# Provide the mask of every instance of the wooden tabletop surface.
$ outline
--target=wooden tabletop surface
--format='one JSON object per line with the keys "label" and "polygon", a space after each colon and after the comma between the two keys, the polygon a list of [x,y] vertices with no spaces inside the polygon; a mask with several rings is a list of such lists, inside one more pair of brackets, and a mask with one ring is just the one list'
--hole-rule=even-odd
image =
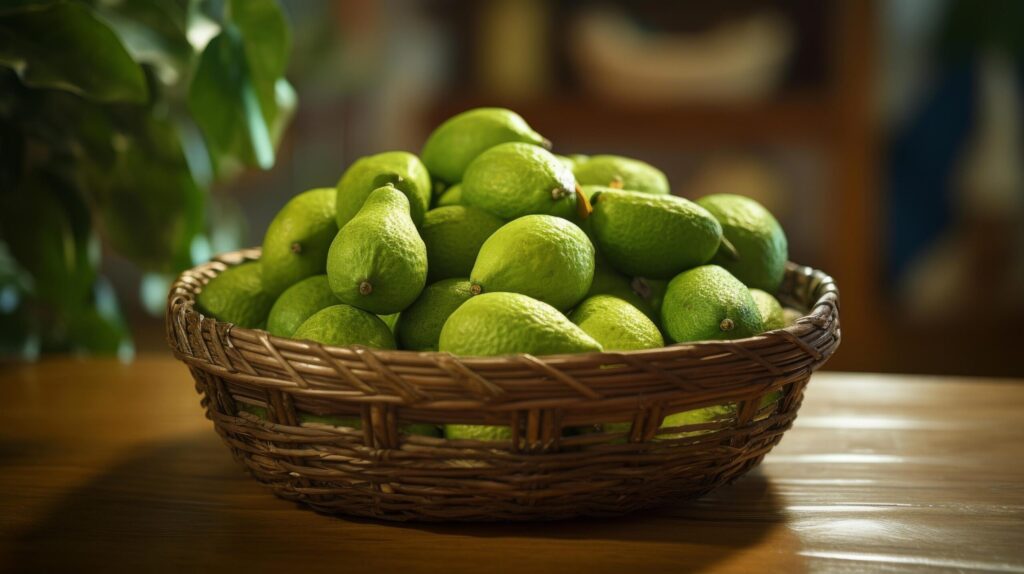
{"label": "wooden tabletop surface", "polygon": [[0,570],[33,572],[138,571],[457,573],[502,572],[737,572],[983,571],[1024,572],[1024,381],[821,373],[811,382],[798,420],[759,470],[699,501],[621,518],[533,524],[403,525],[322,516],[276,498],[243,474],[203,416],[187,370],[165,355],[150,355],[124,366],[113,360],[51,359],[35,365],[0,365]]}

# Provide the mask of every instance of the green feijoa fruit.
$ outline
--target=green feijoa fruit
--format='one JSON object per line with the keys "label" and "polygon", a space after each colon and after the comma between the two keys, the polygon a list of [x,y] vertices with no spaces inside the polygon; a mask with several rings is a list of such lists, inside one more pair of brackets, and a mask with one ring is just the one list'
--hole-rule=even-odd
{"label": "green feijoa fruit", "polygon": [[[357,416],[319,415],[301,412],[297,414],[301,423],[312,423],[352,429],[358,430],[362,428],[362,419]],[[421,423],[400,423],[398,426],[399,433],[403,435],[411,435],[435,437],[441,438],[442,434],[441,428],[437,425]]]}
{"label": "green feijoa fruit", "polygon": [[267,331],[273,335],[281,337],[290,337],[303,322],[319,310],[339,303],[330,288],[326,274],[313,276],[302,280],[285,290],[277,299],[270,311],[267,321]]}
{"label": "green feijoa fruit", "polygon": [[435,206],[437,208],[462,204],[462,188],[461,184],[455,184],[447,189],[438,196]]}
{"label": "green feijoa fruit", "polygon": [[476,295],[464,303],[450,315],[442,329],[439,341],[439,350],[462,356],[491,356],[524,353],[539,355],[600,351],[601,345],[550,305],[518,293],[500,292]]}
{"label": "green feijoa fruit", "polygon": [[264,420],[268,419],[267,410],[265,407],[250,404],[238,401],[236,405],[238,411],[247,413]]}
{"label": "green feijoa fruit", "polygon": [[428,261],[428,281],[433,282],[443,279],[455,277],[468,277],[483,243],[504,224],[502,220],[487,212],[477,208],[461,206],[439,207],[427,212],[419,232],[426,246]]}
{"label": "green feijoa fruit", "polygon": [[664,346],[663,338],[656,324],[636,307],[622,299],[607,295],[597,295],[586,299],[569,314],[568,318],[598,342],[607,351],[625,351],[655,348]]}
{"label": "green feijoa fruit", "polygon": [[669,279],[682,271],[707,262],[716,254],[722,237],[722,229],[717,221],[708,211],[696,204],[680,197],[619,191],[601,191],[592,198],[593,211],[590,218],[591,232],[601,253],[619,271],[628,275],[657,279]]}
{"label": "green feijoa fruit", "polygon": [[644,291],[639,291],[633,287],[634,280],[614,270],[602,257],[598,256],[595,260],[595,267],[594,276],[591,286],[586,295],[587,299],[596,295],[610,295],[624,300],[641,311],[655,322],[660,321],[660,315],[652,305],[651,299],[643,297]]}
{"label": "green feijoa fruit", "polygon": [[312,315],[298,327],[292,338],[310,340],[324,344],[337,346],[358,345],[379,349],[396,349],[394,337],[387,325],[375,315],[346,304],[338,304],[323,309]]}
{"label": "green feijoa fruit", "polygon": [[[727,420],[736,416],[736,408],[734,403],[715,405],[672,414],[665,417],[660,428],[675,428]],[[670,433],[664,433],[657,435],[656,440],[667,440],[707,434],[714,431],[710,429],[699,429],[695,430]]]}
{"label": "green feijoa fruit", "polygon": [[390,151],[360,158],[345,171],[337,184],[336,205],[336,223],[340,229],[359,212],[368,197],[374,190],[389,184],[407,196],[412,221],[418,226],[429,207],[432,191],[430,176],[426,168],[415,155],[402,151]]}
{"label": "green feijoa fruit", "polygon": [[268,227],[263,241],[261,259],[263,288],[270,294],[278,296],[286,289],[307,277],[325,273],[327,251],[338,230],[335,219],[336,211],[335,203],[336,190],[332,188],[309,190],[292,198],[277,214]]}
{"label": "green feijoa fruit", "polygon": [[520,142],[531,145],[550,147],[550,143],[530,127],[523,118],[511,110],[500,108],[477,108],[459,114],[448,119],[432,132],[425,143],[421,153],[422,158],[432,177],[450,184],[462,182],[464,172],[470,163],[483,152],[499,144],[510,142]]}
{"label": "green feijoa fruit", "polygon": [[574,160],[570,157],[565,155],[553,154],[558,160],[571,170],[575,168],[576,164]]}
{"label": "green feijoa fruit", "polygon": [[390,330],[394,333],[397,322],[400,315],[400,312],[384,315],[379,315],[380,319],[388,326]]}
{"label": "green feijoa fruit", "polygon": [[327,273],[331,289],[340,301],[378,315],[387,315],[403,310],[415,300],[425,285],[427,273],[427,256],[426,247],[410,217],[407,197],[389,184],[374,191],[357,214],[339,231],[328,252]]}
{"label": "green feijoa fruit", "polygon": [[786,324],[783,309],[778,300],[770,294],[760,289],[750,289],[750,292],[761,316],[764,330],[768,331],[783,328]]}
{"label": "green feijoa fruit", "polygon": [[446,424],[444,427],[444,437],[450,440],[500,441],[510,440],[512,437],[512,431],[510,426],[490,425]]}
{"label": "green feijoa fruit", "polygon": [[725,268],[749,287],[761,289],[770,293],[776,292],[782,281],[788,256],[788,242],[782,227],[770,212],[759,203],[747,197],[731,194],[713,194],[701,198],[696,202],[709,211],[720,223],[726,240],[712,261]]}
{"label": "green feijoa fruit", "polygon": [[749,289],[722,267],[715,265],[705,265],[681,273],[670,281],[661,308],[663,329],[672,342],[685,342],[707,340],[735,339],[753,336],[763,331],[761,317]]}
{"label": "green feijoa fruit", "polygon": [[608,191],[624,191],[605,186],[597,185],[580,185],[581,190],[587,198],[588,200],[592,201],[594,196],[599,192]]}
{"label": "green feijoa fruit", "polygon": [[466,205],[475,206],[491,213],[504,220],[510,220],[529,214],[548,214],[568,218],[575,218],[576,205],[575,182],[571,170],[548,151],[537,146],[521,143],[506,143],[491,148],[479,155],[467,168],[462,183],[462,202]]}
{"label": "green feijoa fruit", "polygon": [[806,315],[805,313],[799,310],[794,308],[787,307],[783,309],[784,325],[786,327],[795,325],[799,319]]}
{"label": "green feijoa fruit", "polygon": [[[297,412],[299,423],[308,424],[316,424],[358,430],[362,428],[362,419],[357,416],[335,415],[321,415],[304,412]],[[415,435],[435,437],[442,437],[441,428],[436,425],[420,423],[406,423],[399,425],[399,433],[406,435]],[[238,410],[252,414],[264,420],[268,418],[267,408],[238,402]]]}
{"label": "green feijoa fruit", "polygon": [[645,302],[647,306],[655,315],[652,320],[660,323],[661,309],[665,293],[667,289],[669,281],[665,280],[648,279],[641,277],[636,277],[631,282],[631,289]]}
{"label": "green feijoa fruit", "polygon": [[510,222],[493,233],[481,247],[470,276],[475,292],[481,293],[498,292],[512,292],[524,294],[564,310],[569,309],[584,297],[592,283],[595,261],[594,248],[586,234],[576,225],[564,219],[547,215],[528,215]]}
{"label": "green feijoa fruit", "polygon": [[400,348],[419,351],[437,351],[441,331],[448,318],[453,312],[473,295],[470,282],[465,278],[448,278],[432,284],[425,288],[418,299],[408,308],[401,313],[395,329],[397,340]]}
{"label": "green feijoa fruit", "polygon": [[260,262],[249,262],[227,268],[203,287],[198,296],[196,302],[199,308],[203,313],[244,328],[261,328],[265,326],[268,313],[275,300],[274,296],[263,289],[262,278],[262,270]]}
{"label": "green feijoa fruit", "polygon": [[570,160],[573,164],[574,168],[588,161],[591,156],[584,154],[569,154],[566,159]]}
{"label": "green feijoa fruit", "polygon": [[651,165],[639,160],[613,155],[597,155],[588,158],[583,162],[576,164],[574,168],[574,174],[579,185],[593,185],[613,187],[619,189],[653,194],[668,195],[670,191],[668,180],[664,173]]}
{"label": "green feijoa fruit", "polygon": [[[735,404],[730,403],[719,405],[715,405],[667,415],[663,420],[659,428],[670,428],[690,426],[724,420],[735,416]],[[665,440],[683,438],[707,434],[714,431],[701,429],[697,430],[666,433],[661,433],[655,436],[655,440]],[[624,422],[604,424],[605,432],[625,432],[630,430],[632,423]]]}

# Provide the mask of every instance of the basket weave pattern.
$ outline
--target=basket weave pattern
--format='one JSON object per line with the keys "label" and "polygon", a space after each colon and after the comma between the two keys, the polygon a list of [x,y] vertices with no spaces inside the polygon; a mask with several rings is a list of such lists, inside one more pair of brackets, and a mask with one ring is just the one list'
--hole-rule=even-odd
{"label": "basket weave pattern", "polygon": [[[271,336],[264,331],[240,328],[201,315],[193,306],[201,287],[227,267],[260,257],[258,248],[230,253],[181,274],[168,298],[167,337],[176,357],[189,365],[208,417],[240,463],[278,495],[325,512],[399,520],[513,520],[620,514],[670,501],[697,497],[746,473],[778,442],[794,420],[811,373],[829,358],[839,344],[838,292],[830,277],[790,263],[780,295],[784,303],[811,310],[796,325],[743,340],[679,345],[642,351],[566,355],[459,358],[446,354],[329,346]],[[499,441],[455,440],[401,433],[406,423],[507,425],[513,438]],[[730,414],[714,421],[661,429],[665,415],[715,405],[728,405]],[[301,421],[299,413],[358,419],[358,429]],[[620,432],[563,432],[603,423],[624,423]],[[781,390],[779,400],[765,405],[763,397]],[[245,406],[265,408],[267,417],[255,416]]]}

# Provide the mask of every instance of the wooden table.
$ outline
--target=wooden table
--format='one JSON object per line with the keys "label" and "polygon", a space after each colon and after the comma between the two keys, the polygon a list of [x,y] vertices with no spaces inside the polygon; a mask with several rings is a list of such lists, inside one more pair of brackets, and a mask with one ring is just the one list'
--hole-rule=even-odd
{"label": "wooden table", "polygon": [[31,572],[210,571],[441,573],[639,572],[964,571],[1024,572],[1024,382],[823,373],[814,378],[797,423],[758,471],[700,501],[615,519],[533,524],[403,525],[324,517],[273,497],[240,471],[201,412],[187,369],[166,356],[150,355],[124,366],[112,360],[51,359],[36,365],[2,365],[0,373],[0,569]]}

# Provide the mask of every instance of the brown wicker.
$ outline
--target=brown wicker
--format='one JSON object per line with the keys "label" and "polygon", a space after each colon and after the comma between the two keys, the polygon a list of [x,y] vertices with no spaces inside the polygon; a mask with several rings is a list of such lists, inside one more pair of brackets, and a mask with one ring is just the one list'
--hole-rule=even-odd
{"label": "brown wicker", "polygon": [[[176,356],[189,366],[208,416],[239,462],[279,496],[328,512],[396,520],[495,520],[556,519],[585,515],[615,515],[662,503],[697,497],[738,477],[759,463],[792,424],[811,373],[828,359],[839,344],[838,292],[831,278],[820,272],[789,264],[780,297],[788,304],[811,311],[793,326],[743,340],[677,345],[653,350],[534,357],[527,355],[487,358],[459,358],[446,354],[328,346],[277,337],[206,318],[194,309],[195,296],[205,284],[228,266],[259,258],[259,249],[230,253],[181,274],[170,292],[166,334]],[[400,422],[509,425],[514,439],[501,441],[452,440],[399,433]],[[669,429],[659,428],[665,415],[723,403],[735,407],[719,420]],[[299,413],[359,417],[361,430],[299,421]],[[611,422],[628,423],[621,432],[594,432],[563,436],[563,429]],[[762,397],[781,389],[782,399],[762,407]],[[264,407],[266,418],[257,417],[239,405]]]}

